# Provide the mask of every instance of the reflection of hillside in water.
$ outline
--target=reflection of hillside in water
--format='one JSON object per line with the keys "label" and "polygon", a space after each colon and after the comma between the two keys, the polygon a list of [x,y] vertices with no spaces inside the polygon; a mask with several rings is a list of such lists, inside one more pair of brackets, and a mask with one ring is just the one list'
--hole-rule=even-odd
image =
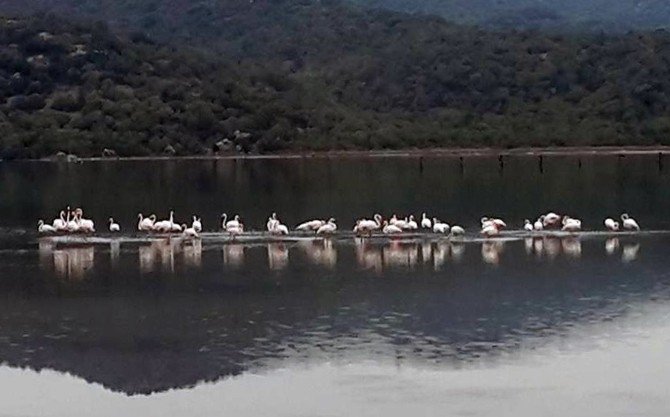
{"label": "reflection of hillside in water", "polygon": [[[630,302],[667,298],[665,241],[645,243],[644,253],[634,270],[605,253],[602,240],[582,241],[580,262],[573,261],[576,250],[558,240],[558,253],[536,259],[534,253],[527,255],[525,241],[503,243],[495,269],[481,260],[483,244],[469,244],[475,250],[463,250],[467,245],[451,242],[380,244],[356,241],[343,244],[313,243],[319,256],[304,254],[312,246],[279,244],[235,248],[232,253],[224,251],[223,271],[220,251],[206,251],[192,243],[144,245],[126,252],[122,247],[114,266],[103,248],[77,248],[68,254],[70,276],[94,266],[95,272],[54,292],[48,271],[60,278],[63,270],[54,260],[59,248],[39,248],[40,263],[52,252],[53,266],[43,265],[43,276],[35,276],[29,268],[2,275],[0,292],[10,296],[0,304],[0,340],[0,359],[10,365],[62,370],[128,393],[149,392],[183,387],[264,366],[280,366],[283,361],[388,357],[432,363],[480,360],[561,334],[576,324],[611,319],[625,313]],[[323,278],[318,275],[319,268],[296,269],[297,262],[318,266],[331,257],[336,253],[335,269],[327,260]],[[160,273],[183,274],[189,279],[163,279]],[[282,264],[281,279],[269,272]],[[150,268],[153,274],[145,276],[138,264]],[[496,246],[486,242],[486,253],[497,251]],[[292,250],[303,256],[287,256]],[[621,246],[637,244],[623,240]]]}

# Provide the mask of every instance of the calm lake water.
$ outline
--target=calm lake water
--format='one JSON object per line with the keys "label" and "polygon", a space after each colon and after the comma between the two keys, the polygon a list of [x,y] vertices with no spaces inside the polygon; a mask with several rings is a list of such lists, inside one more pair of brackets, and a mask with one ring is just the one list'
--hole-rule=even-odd
{"label": "calm lake water", "polygon": [[[500,164],[497,158],[432,158],[131,162],[102,162],[67,165],[44,163],[0,163],[0,408],[0,416],[107,416],[130,415],[195,416],[349,416],[464,415],[555,416],[670,415],[670,234],[661,232],[670,228],[670,176],[654,156],[597,157],[545,157],[540,166],[536,158],[508,157]],[[473,229],[483,214],[502,216],[518,228],[524,219],[552,209],[582,217],[586,228],[599,229],[604,217],[628,211],[651,233],[615,237],[597,234],[579,237],[513,238],[497,241],[401,240],[342,238],[228,245],[209,237],[196,242],[136,240],[135,217],[138,211],[165,216],[172,207],[180,220],[202,215],[206,230],[217,230],[220,212],[239,213],[249,228],[260,229],[273,210],[289,225],[311,217],[337,216],[341,228],[349,229],[355,218],[376,212],[420,215],[424,211]],[[119,238],[77,245],[56,245],[34,234],[36,218],[52,219],[63,205],[82,206],[101,228],[112,214],[127,232]]]}

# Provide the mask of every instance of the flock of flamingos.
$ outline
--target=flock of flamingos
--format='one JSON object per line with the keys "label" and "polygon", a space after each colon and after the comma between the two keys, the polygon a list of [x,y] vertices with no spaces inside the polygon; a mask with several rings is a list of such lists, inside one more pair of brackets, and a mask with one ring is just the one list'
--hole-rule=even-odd
{"label": "flock of flamingos", "polygon": [[[464,227],[447,224],[434,217],[430,220],[424,212],[419,223],[412,215],[401,219],[394,215],[386,221],[380,214],[375,214],[372,219],[357,219],[353,230],[357,235],[368,236],[380,232],[385,235],[394,235],[421,230],[452,236],[461,236],[465,234]],[[68,206],[50,225],[40,219],[38,223],[38,231],[41,235],[80,233],[95,233],[95,226],[93,221],[84,217],[84,211],[80,208],[72,210]],[[202,219],[194,215],[190,225],[175,223],[173,210],[167,219],[159,220],[153,214],[147,217],[138,214],[137,230],[145,232],[166,233],[179,233],[188,238],[198,238],[202,230]],[[535,221],[525,220],[523,229],[528,232],[539,232],[545,230],[559,230],[567,232],[578,232],[582,230],[582,223],[579,219],[551,212],[542,215]],[[311,232],[317,235],[332,235],[338,231],[334,217],[328,220],[314,219],[302,223],[293,229],[297,232]],[[620,216],[621,223],[611,218],[604,219],[605,230],[614,232],[622,229],[628,231],[639,231],[640,227],[634,219],[625,213]],[[508,226],[501,218],[482,217],[480,234],[485,237],[492,237],[497,235]],[[227,214],[221,214],[221,230],[233,236],[245,233],[245,228],[238,214],[229,219]],[[273,235],[289,235],[289,228],[279,220],[276,213],[271,214],[266,223],[267,232]],[[113,233],[121,232],[121,226],[109,217],[108,230]]]}

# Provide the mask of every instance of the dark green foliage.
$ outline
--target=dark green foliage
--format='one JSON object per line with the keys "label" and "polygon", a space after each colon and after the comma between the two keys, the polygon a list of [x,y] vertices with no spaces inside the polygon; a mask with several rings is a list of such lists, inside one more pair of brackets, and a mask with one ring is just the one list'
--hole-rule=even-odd
{"label": "dark green foliage", "polygon": [[[363,11],[331,1],[225,1],[210,3],[174,0],[169,20],[163,1],[110,2],[82,0],[79,6],[96,3],[130,32],[126,38],[104,24],[67,23],[52,16],[0,21],[0,150],[2,158],[47,156],[61,150],[86,155],[98,155],[107,147],[122,155],[162,154],[170,146],[180,154],[210,153],[226,137],[245,152],[315,149],[370,149],[451,146],[511,146],[655,144],[669,144],[670,36],[663,31],[612,36],[604,35],[560,36],[531,32],[490,32],[448,24],[439,18],[417,17],[382,11]],[[150,32],[157,41],[149,39],[141,26],[146,12],[153,16]]]}

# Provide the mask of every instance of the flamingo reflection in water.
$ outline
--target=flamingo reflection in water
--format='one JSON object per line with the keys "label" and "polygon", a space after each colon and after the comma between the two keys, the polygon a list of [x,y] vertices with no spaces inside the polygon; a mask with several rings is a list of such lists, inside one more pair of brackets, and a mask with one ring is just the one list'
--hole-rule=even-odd
{"label": "flamingo reflection in water", "polygon": [[582,253],[582,249],[581,240],[575,237],[566,237],[568,238],[563,238],[561,242],[563,254],[571,258],[577,259],[581,258]]}
{"label": "flamingo reflection in water", "polygon": [[110,262],[113,267],[119,266],[118,265],[118,263],[120,255],[120,241],[115,239],[114,239],[110,241]]}
{"label": "flamingo reflection in water", "polygon": [[140,246],[138,250],[139,257],[140,271],[143,273],[153,272],[156,264],[160,260],[163,270],[169,272],[174,272],[175,262],[175,252],[179,252],[179,240],[167,239],[153,240],[150,245],[144,246]]}
{"label": "flamingo reflection in water", "polygon": [[337,261],[337,250],[331,239],[321,239],[319,240],[307,240],[299,242],[299,246],[310,261],[314,264],[329,268],[335,268]]}
{"label": "flamingo reflection in water", "polygon": [[383,247],[383,262],[385,267],[393,268],[394,267],[400,267],[412,269],[418,264],[418,244],[415,243],[405,244],[393,240],[391,243]]}
{"label": "flamingo reflection in water", "polygon": [[233,243],[223,244],[223,260],[225,265],[231,267],[236,268],[240,268],[244,266],[245,258],[245,247],[243,244]]}
{"label": "flamingo reflection in water", "polygon": [[451,258],[453,262],[458,263],[462,261],[463,260],[466,246],[462,243],[457,243],[451,242],[450,247]]}
{"label": "flamingo reflection in water", "polygon": [[428,264],[431,262],[433,253],[433,246],[431,242],[422,242],[421,247],[421,257],[424,264]]}
{"label": "flamingo reflection in water", "polygon": [[504,241],[486,241],[482,243],[481,251],[482,259],[485,263],[493,265],[498,265],[500,262],[500,257],[503,251],[504,247]]}
{"label": "flamingo reflection in water", "polygon": [[618,237],[612,237],[605,240],[605,251],[608,256],[613,256],[616,252],[620,247],[620,241]]}
{"label": "flamingo reflection in water", "polygon": [[435,271],[441,270],[445,263],[449,255],[450,249],[450,243],[442,241],[437,242],[433,251],[433,267]]}
{"label": "flamingo reflection in water", "polygon": [[183,248],[184,264],[188,266],[193,267],[200,268],[202,265],[202,240],[198,239],[189,239],[182,242]]}
{"label": "flamingo reflection in water", "polygon": [[356,259],[360,268],[364,270],[372,270],[377,274],[381,274],[383,267],[382,252],[380,246],[371,244],[368,240],[360,237],[354,238]]}
{"label": "flamingo reflection in water", "polygon": [[637,242],[633,243],[628,243],[623,245],[621,258],[623,263],[628,263],[636,260],[639,254],[640,244]]}
{"label": "flamingo reflection in water", "polygon": [[280,270],[284,269],[288,266],[289,260],[289,252],[288,248],[284,243],[280,242],[276,242],[267,244],[268,260],[268,265],[271,270]]}
{"label": "flamingo reflection in water", "polygon": [[84,278],[87,271],[93,268],[94,264],[94,246],[88,246],[84,247],[73,247],[53,250],[54,271],[60,278],[67,279],[80,280]]}

